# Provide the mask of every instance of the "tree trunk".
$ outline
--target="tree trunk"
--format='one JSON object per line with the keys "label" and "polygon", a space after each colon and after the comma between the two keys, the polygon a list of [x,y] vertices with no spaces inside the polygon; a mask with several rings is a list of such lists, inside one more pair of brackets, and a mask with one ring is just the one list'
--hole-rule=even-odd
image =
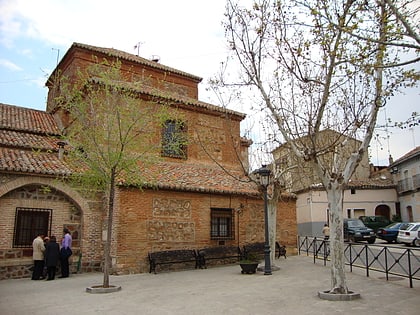
{"label": "tree trunk", "polygon": [[331,182],[326,189],[330,216],[330,239],[331,265],[331,288],[330,293],[347,294],[348,290],[346,282],[345,267],[343,224],[343,190],[341,185],[336,182]]}
{"label": "tree trunk", "polygon": [[268,224],[269,232],[270,254],[270,258],[273,266],[275,259],[275,244],[277,236],[277,210],[278,202],[280,198],[282,188],[281,187],[277,179],[275,179],[272,186],[273,188],[272,197],[268,201]]}
{"label": "tree trunk", "polygon": [[270,257],[271,263],[273,266],[275,259],[275,248],[276,236],[277,208],[277,204],[271,198],[268,203],[268,223],[269,235],[270,253]]}
{"label": "tree trunk", "polygon": [[108,206],[108,213],[107,234],[107,238],[105,243],[104,254],[104,270],[103,287],[108,289],[109,285],[109,277],[111,261],[111,253],[112,233],[113,217],[113,213],[115,190],[115,170],[113,169],[111,173],[110,189],[109,193]]}

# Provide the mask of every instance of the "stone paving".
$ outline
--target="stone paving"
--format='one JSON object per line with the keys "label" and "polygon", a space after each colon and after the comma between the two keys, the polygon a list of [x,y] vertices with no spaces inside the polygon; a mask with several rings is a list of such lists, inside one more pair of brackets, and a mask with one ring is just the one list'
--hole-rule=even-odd
{"label": "stone paving", "polygon": [[369,278],[365,277],[362,270],[347,274],[349,290],[361,293],[361,299],[350,301],[326,301],[318,298],[318,292],[330,288],[330,269],[321,263],[315,264],[309,256],[291,256],[286,259],[282,258],[274,263],[281,268],[268,277],[261,272],[251,275],[242,275],[238,265],[232,265],[205,269],[153,274],[142,274],[118,276],[111,276],[111,284],[122,286],[122,291],[106,294],[91,294],[86,292],[86,288],[102,282],[103,274],[96,273],[75,274],[68,278],[51,281],[33,281],[26,279],[4,280],[0,281],[0,315],[24,314],[159,314],[286,314],[392,314],[419,315],[420,305],[420,281],[416,281],[413,288],[409,288],[408,280],[395,277],[390,281],[384,280],[384,275],[372,273]]}

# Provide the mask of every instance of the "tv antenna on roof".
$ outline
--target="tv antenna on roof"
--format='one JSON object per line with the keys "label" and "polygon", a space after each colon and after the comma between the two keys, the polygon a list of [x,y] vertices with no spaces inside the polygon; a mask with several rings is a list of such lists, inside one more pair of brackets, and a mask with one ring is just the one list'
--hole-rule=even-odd
{"label": "tv antenna on roof", "polygon": [[56,66],[58,65],[59,59],[60,49],[54,48],[52,48],[53,52],[55,49],[57,51]]}
{"label": "tv antenna on roof", "polygon": [[145,43],[143,42],[139,42],[134,46],[134,50],[138,49],[137,50],[137,56],[139,56],[139,50],[141,45]]}

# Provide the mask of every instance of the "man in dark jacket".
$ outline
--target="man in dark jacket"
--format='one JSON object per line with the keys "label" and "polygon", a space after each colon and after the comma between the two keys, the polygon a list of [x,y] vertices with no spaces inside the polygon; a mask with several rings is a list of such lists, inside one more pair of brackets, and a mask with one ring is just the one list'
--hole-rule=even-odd
{"label": "man in dark jacket", "polygon": [[48,277],[47,280],[54,280],[55,278],[56,269],[58,261],[60,257],[60,252],[59,245],[56,241],[56,237],[55,236],[51,236],[50,241],[47,243],[45,253],[45,257],[47,269],[47,273]]}

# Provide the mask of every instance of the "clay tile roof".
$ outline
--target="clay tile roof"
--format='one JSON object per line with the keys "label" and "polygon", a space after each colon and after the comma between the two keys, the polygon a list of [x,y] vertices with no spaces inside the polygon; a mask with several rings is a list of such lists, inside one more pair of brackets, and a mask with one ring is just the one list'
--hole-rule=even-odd
{"label": "clay tile roof", "polygon": [[212,166],[193,164],[162,162],[143,170],[147,181],[154,184],[161,189],[170,189],[186,191],[190,191],[208,193],[215,193],[245,195],[251,195],[255,196],[259,194],[257,185],[250,181],[243,173],[236,171],[229,171],[229,175],[217,165]]}
{"label": "clay tile roof", "polygon": [[[246,114],[242,113],[222,107],[203,102],[196,99],[187,97],[174,93],[168,91],[162,92],[163,91],[143,84],[141,85],[135,82],[113,82],[117,86],[123,87],[138,93],[143,94],[164,99],[175,102],[181,104],[190,105],[196,108],[206,109],[213,112],[217,112],[225,114],[237,116],[240,120],[246,118]],[[92,82],[95,82],[99,84],[103,81],[97,78],[92,78]]]}
{"label": "clay tile roof", "polygon": [[[8,105],[0,104],[0,171],[30,173],[55,176],[70,175],[72,171],[65,161],[58,158],[57,145],[59,132],[52,115],[45,112]],[[196,192],[244,195],[259,195],[258,187],[247,178],[243,173],[236,171],[230,171],[231,176],[216,165],[211,166],[205,165],[169,162],[161,162],[142,170],[146,181],[150,187],[157,187],[161,189],[165,189]]]}
{"label": "clay tile roof", "polygon": [[53,117],[49,114],[43,111],[31,109],[0,103],[0,129],[12,130],[19,131],[25,131],[31,133],[37,133],[53,135],[59,135],[60,133],[59,129]]}
{"label": "clay tile roof", "polygon": [[369,178],[371,179],[359,180],[351,180],[348,185],[349,188],[366,189],[380,189],[395,188],[396,186],[393,181],[392,178]]}
{"label": "clay tile roof", "polygon": [[42,152],[25,150],[6,148],[0,148],[0,171],[6,171],[52,175],[70,175],[71,171],[63,161],[59,159],[57,153]]}
{"label": "clay tile roof", "polygon": [[57,143],[58,139],[53,136],[27,133],[9,130],[0,129],[0,146],[9,147],[16,147],[23,148],[31,150],[57,150]]}
{"label": "clay tile roof", "polygon": [[0,104],[0,171],[30,173],[49,175],[68,175],[72,172],[65,162],[58,158],[58,152],[57,143],[59,135],[59,130],[51,114],[41,111],[10,105]]}
{"label": "clay tile roof", "polygon": [[[396,187],[391,177],[379,177],[377,178],[371,178],[360,180],[350,180],[346,188],[347,189],[391,189]],[[321,191],[326,190],[320,182],[316,184],[312,184],[310,187],[302,189],[296,192],[297,194],[305,192],[312,190]]]}

